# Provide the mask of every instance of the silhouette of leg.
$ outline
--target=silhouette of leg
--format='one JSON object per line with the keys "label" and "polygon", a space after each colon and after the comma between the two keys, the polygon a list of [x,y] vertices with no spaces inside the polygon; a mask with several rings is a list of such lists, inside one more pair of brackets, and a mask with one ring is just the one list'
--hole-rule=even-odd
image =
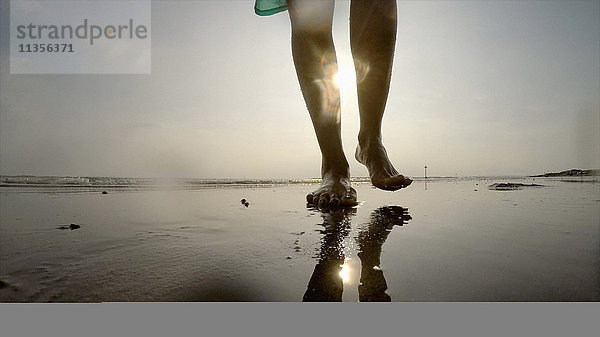
{"label": "silhouette of leg", "polygon": [[319,261],[316,265],[302,300],[304,302],[342,302],[343,286],[343,281],[339,274],[342,269],[341,266],[344,262],[344,255],[340,256],[333,256]]}
{"label": "silhouette of leg", "polygon": [[323,180],[320,188],[307,196],[307,202],[322,208],[330,204],[335,206],[339,205],[348,206],[356,205],[356,192],[350,185],[349,165],[343,151],[340,126],[340,96],[339,89],[334,80],[338,70],[332,35],[332,22],[334,6],[334,0],[318,1],[287,0],[292,30],[292,52],[298,79],[316,134],[322,157],[321,175]]}
{"label": "silhouette of leg", "polygon": [[355,153],[356,159],[367,167],[373,185],[383,190],[396,190],[408,186],[413,181],[397,172],[389,160],[385,148],[382,143],[381,126],[384,111],[388,95],[395,45],[397,25],[397,9],[396,0],[361,1],[352,0],[350,10],[350,33],[351,47],[356,71],[358,99],[360,115],[360,128],[358,137],[359,143]]}
{"label": "silhouette of leg", "polygon": [[324,221],[323,224],[324,228],[321,232],[323,235],[321,239],[321,246],[319,254],[319,260],[312,274],[305,293],[303,297],[303,302],[309,302],[342,301],[343,287],[343,281],[340,275],[345,258],[343,250],[343,242],[349,233],[351,228],[350,218],[355,213],[356,209],[337,209],[327,213],[322,213]]}
{"label": "silhouette of leg", "polygon": [[383,272],[380,267],[380,262],[382,246],[385,242],[394,225],[402,226],[412,218],[408,214],[408,210],[397,206],[390,206],[388,207],[382,207],[374,211],[371,215],[371,221],[367,228],[360,231],[357,237],[357,241],[359,248],[358,256],[361,261],[361,271],[360,284],[358,288],[359,292],[359,301],[364,302],[370,301],[383,302],[387,302],[391,301],[391,297],[384,292],[387,290],[387,284]]}

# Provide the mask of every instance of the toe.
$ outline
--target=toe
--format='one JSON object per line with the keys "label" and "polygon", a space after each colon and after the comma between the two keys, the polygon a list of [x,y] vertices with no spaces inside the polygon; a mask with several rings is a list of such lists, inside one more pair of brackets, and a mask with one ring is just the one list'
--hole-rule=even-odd
{"label": "toe", "polygon": [[320,195],[318,206],[319,204],[319,208],[326,208],[329,202],[329,195],[328,193],[324,193]]}
{"label": "toe", "polygon": [[385,179],[385,184],[388,186],[403,186],[405,182],[405,177],[402,175],[396,175]]}
{"label": "toe", "polygon": [[409,186],[412,182],[412,180],[403,176],[404,175],[397,175],[399,176],[395,176],[385,179],[384,182],[385,180],[384,186],[380,187],[380,188],[393,191],[396,190]]}
{"label": "toe", "polygon": [[345,206],[354,206],[358,205],[357,199],[355,194],[353,194],[349,193],[342,197],[340,201],[340,205]]}
{"label": "toe", "polygon": [[335,207],[340,205],[340,200],[338,196],[334,194],[332,194],[329,201],[329,205]]}
{"label": "toe", "polygon": [[340,205],[350,207],[357,206],[358,204],[357,200],[351,197],[343,197],[340,201]]}

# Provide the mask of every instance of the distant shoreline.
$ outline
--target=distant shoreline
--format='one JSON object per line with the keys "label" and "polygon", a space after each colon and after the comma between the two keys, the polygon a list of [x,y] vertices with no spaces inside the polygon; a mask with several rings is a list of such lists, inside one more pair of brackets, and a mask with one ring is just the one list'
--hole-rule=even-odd
{"label": "distant shoreline", "polygon": [[[13,187],[63,188],[67,187],[74,188],[101,188],[124,189],[135,187],[151,188],[169,186],[196,186],[200,187],[213,186],[245,186],[268,185],[311,184],[317,184],[321,182],[321,178],[293,179],[266,179],[244,178],[136,178],[114,177],[52,176],[18,175],[0,175],[0,188]],[[577,168],[565,171],[547,173],[538,175],[498,176],[430,176],[426,177],[418,176],[412,178],[416,181],[429,181],[449,179],[471,180],[475,179],[492,180],[508,180],[544,177],[600,177],[600,169],[581,170]],[[370,179],[366,177],[351,177],[351,183],[370,183]]]}
{"label": "distant shoreline", "polygon": [[567,170],[559,172],[553,172],[530,176],[533,177],[555,177],[578,176],[600,176],[600,169],[589,169],[585,170],[577,169],[569,169],[571,170]]}

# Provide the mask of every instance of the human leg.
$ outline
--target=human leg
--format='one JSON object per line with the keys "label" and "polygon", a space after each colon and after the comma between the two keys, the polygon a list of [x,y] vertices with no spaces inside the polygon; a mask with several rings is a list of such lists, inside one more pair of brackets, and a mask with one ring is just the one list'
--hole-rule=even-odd
{"label": "human leg", "polygon": [[342,147],[340,120],[340,92],[334,80],[337,70],[337,63],[332,34],[332,24],[334,1],[312,1],[288,0],[288,6],[292,29],[292,52],[298,79],[315,131],[322,156],[321,176],[323,180],[320,188],[307,196],[307,203],[321,206],[338,205],[349,206],[356,205],[356,192],[350,185],[349,166]]}
{"label": "human leg", "polygon": [[350,9],[350,33],[351,47],[354,60],[357,79],[357,87],[360,116],[359,144],[355,154],[356,159],[367,167],[373,185],[383,190],[396,190],[410,185],[412,180],[398,173],[391,163],[382,142],[381,125],[389,90],[395,45],[397,24],[397,9],[396,0],[387,0],[369,1],[353,0]]}

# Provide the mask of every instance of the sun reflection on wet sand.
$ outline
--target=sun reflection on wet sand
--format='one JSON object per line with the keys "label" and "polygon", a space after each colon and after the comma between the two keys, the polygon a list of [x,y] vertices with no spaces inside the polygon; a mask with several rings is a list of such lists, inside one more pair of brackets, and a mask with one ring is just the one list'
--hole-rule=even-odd
{"label": "sun reflection on wet sand", "polygon": [[[358,256],[360,260],[360,265],[354,260],[345,256],[352,254],[346,240],[351,230],[351,219],[357,209],[345,209],[327,210],[321,213],[324,229],[319,230],[322,234],[320,251],[318,255],[319,259],[311,277],[302,301],[342,301],[343,292],[358,283],[358,295],[359,301],[391,301],[391,297],[384,292],[388,289],[381,265],[381,255],[382,247],[392,229],[396,226],[402,226],[412,219],[408,213],[408,209],[397,206],[384,206],[373,211],[367,224],[361,226],[355,240],[358,245]],[[360,269],[360,282],[357,282],[357,274]]]}
{"label": "sun reflection on wet sand", "polygon": [[343,283],[348,283],[350,280],[350,269],[347,263],[345,262],[344,264],[340,266],[342,268],[340,272],[339,271],[339,275],[342,279]]}

